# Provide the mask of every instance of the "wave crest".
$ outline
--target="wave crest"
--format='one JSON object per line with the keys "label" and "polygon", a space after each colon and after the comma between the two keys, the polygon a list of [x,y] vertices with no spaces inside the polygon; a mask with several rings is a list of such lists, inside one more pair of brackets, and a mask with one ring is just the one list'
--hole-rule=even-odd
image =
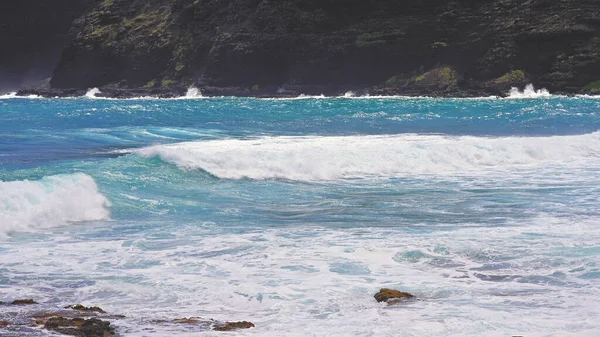
{"label": "wave crest", "polygon": [[26,231],[63,225],[69,222],[91,221],[107,219],[109,215],[108,207],[110,207],[110,203],[106,197],[99,193],[96,183],[90,176],[80,173],[75,174],[50,176],[36,181],[29,180],[5,182],[0,181],[0,235],[6,235],[16,231]]}
{"label": "wave crest", "polygon": [[138,154],[147,157],[159,156],[163,160],[185,169],[201,169],[219,178],[232,179],[271,179],[275,178],[306,181],[374,177],[392,177],[425,174],[444,174],[467,171],[478,172],[527,165],[537,165],[555,162],[567,162],[600,157],[600,132],[575,136],[489,138],[468,136],[456,137],[433,135],[348,136],[342,137],[269,137],[250,140],[219,140],[190,142],[156,146],[138,150]]}
{"label": "wave crest", "polygon": [[511,88],[507,98],[512,99],[535,98],[551,97],[552,96],[548,90],[544,88],[536,90],[533,84],[529,84],[521,91],[515,87]]}

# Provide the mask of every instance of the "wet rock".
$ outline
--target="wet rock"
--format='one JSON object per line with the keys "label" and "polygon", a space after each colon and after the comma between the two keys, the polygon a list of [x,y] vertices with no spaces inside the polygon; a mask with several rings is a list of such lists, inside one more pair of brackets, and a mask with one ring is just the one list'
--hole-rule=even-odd
{"label": "wet rock", "polygon": [[65,309],[71,309],[81,311],[85,311],[102,313],[106,313],[104,310],[99,307],[96,306],[86,307],[80,304],[78,304],[74,305],[66,306]]}
{"label": "wet rock", "polygon": [[243,322],[227,322],[223,325],[216,326],[214,329],[216,331],[230,331],[240,329],[246,329],[256,327],[253,323],[245,321],[241,321]]}
{"label": "wet rock", "polygon": [[10,322],[6,321],[0,321],[0,327],[5,327],[10,325]]}
{"label": "wet rock", "polygon": [[32,299],[21,299],[19,300],[15,300],[12,302],[10,303],[13,305],[26,305],[39,304]]}
{"label": "wet rock", "polygon": [[[382,288],[379,292],[374,295],[374,298],[379,302],[388,302],[389,304],[388,300],[393,299],[403,299],[414,298],[414,295],[396,290],[386,288]],[[398,300],[393,301],[397,303]]]}
{"label": "wet rock", "polygon": [[110,323],[96,318],[85,319],[79,318],[75,318],[71,319],[63,317],[52,317],[45,323],[44,328],[62,334],[80,337],[103,337],[114,336],[115,333],[114,328],[110,327]]}
{"label": "wet rock", "polygon": [[200,318],[196,317],[192,317],[188,318],[175,319],[171,322],[178,324],[197,324],[205,321]]}

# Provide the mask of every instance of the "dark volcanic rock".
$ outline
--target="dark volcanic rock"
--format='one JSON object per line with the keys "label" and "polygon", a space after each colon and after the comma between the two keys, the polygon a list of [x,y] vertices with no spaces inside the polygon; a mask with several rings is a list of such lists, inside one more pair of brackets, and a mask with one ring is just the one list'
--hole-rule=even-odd
{"label": "dark volcanic rock", "polygon": [[75,318],[71,319],[63,317],[54,317],[47,320],[44,326],[46,329],[67,335],[82,337],[106,337],[115,335],[114,329],[110,327],[110,323],[96,318],[85,319],[79,318]]}
{"label": "dark volcanic rock", "polygon": [[86,307],[80,304],[78,304],[74,305],[66,306],[65,309],[71,309],[81,311],[88,311],[102,313],[106,313],[104,310],[99,307],[96,306]]}
{"label": "dark volcanic rock", "polygon": [[253,323],[245,321],[241,321],[243,322],[227,322],[223,325],[218,326],[213,329],[216,331],[230,331],[240,329],[246,329],[256,327]]}
{"label": "dark volcanic rock", "polygon": [[85,95],[86,90],[82,89],[25,89],[23,90],[19,90],[17,93],[18,96],[36,96],[48,98],[59,97],[79,97]]}
{"label": "dark volcanic rock", "polygon": [[76,38],[64,51],[51,82],[53,88],[86,88],[108,86],[120,88],[172,88],[192,85],[236,89],[223,91],[236,95],[261,96],[277,91],[268,88],[284,88],[298,86],[318,94],[338,93],[344,87],[371,88],[375,91],[397,94],[444,96],[467,96],[482,93],[494,94],[529,81],[554,91],[581,92],[591,83],[600,80],[600,2],[596,0],[539,0],[531,1],[509,0],[475,1],[471,0],[375,1],[353,0],[221,0],[215,1],[173,0],[112,0],[100,2],[75,23]]}
{"label": "dark volcanic rock", "polygon": [[22,299],[20,300],[15,300],[12,302],[10,303],[13,305],[26,305],[39,304],[32,299]]}
{"label": "dark volcanic rock", "polygon": [[414,298],[414,295],[408,293],[402,292],[399,291],[386,288],[382,288],[379,292],[374,295],[375,299],[379,302],[386,302],[391,299],[405,299]]}
{"label": "dark volcanic rock", "polygon": [[101,0],[55,0],[51,1],[35,0],[20,0],[16,1],[0,1],[0,40],[2,52],[0,52],[0,93],[14,89],[35,85],[50,78],[56,64],[60,59],[62,51],[75,36],[69,34],[73,21],[82,15]]}
{"label": "dark volcanic rock", "polygon": [[[381,0],[375,1],[353,0],[96,0],[23,0],[0,2],[0,39],[4,52],[0,54],[0,92],[11,88],[1,81],[14,82],[24,88],[42,82],[53,89],[21,91],[18,95],[61,96],[83,96],[88,88],[100,87],[103,97],[130,98],[143,96],[166,97],[182,96],[191,84],[203,89],[203,94],[213,96],[250,96],[339,95],[350,90],[363,94],[453,96],[503,95],[513,86],[521,87],[530,82],[555,92],[574,93],[599,93],[600,86],[600,0],[492,0],[486,1],[464,0]],[[50,81],[50,68],[55,68]]]}

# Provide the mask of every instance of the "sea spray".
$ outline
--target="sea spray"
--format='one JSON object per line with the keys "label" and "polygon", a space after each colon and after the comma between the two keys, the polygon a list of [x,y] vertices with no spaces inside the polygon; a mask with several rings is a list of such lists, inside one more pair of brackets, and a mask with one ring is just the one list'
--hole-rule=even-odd
{"label": "sea spray", "polygon": [[552,96],[548,90],[544,88],[536,90],[533,84],[528,84],[522,92],[517,87],[512,87],[508,94],[508,98],[512,99],[535,98],[551,97]]}
{"label": "sea spray", "polygon": [[101,91],[97,88],[91,88],[93,89],[89,89],[86,93],[85,96],[89,98],[96,98],[96,95],[101,93]]}
{"label": "sea spray", "polygon": [[199,98],[203,97],[200,90],[199,89],[194,87],[190,87],[189,89],[188,87],[185,97],[188,98]]}

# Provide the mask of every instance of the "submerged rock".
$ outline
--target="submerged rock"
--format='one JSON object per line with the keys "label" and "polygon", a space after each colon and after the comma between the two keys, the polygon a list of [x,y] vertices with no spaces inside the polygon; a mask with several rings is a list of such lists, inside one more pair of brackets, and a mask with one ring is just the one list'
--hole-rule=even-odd
{"label": "submerged rock", "polygon": [[192,324],[205,323],[208,321],[198,317],[192,317],[188,318],[175,319],[171,322],[178,324]]}
{"label": "submerged rock", "polygon": [[227,322],[223,325],[217,326],[213,329],[216,331],[230,331],[240,329],[246,329],[256,327],[253,323],[245,321],[241,321],[243,322]]}
{"label": "submerged rock", "polygon": [[15,300],[12,302],[10,303],[13,305],[26,305],[39,304],[32,299],[21,299],[19,300]]}
{"label": "submerged rock", "polygon": [[379,292],[374,295],[374,297],[377,301],[378,302],[386,302],[391,303],[387,300],[394,299],[403,299],[414,298],[414,295],[396,290],[386,288],[382,288]]}
{"label": "submerged rock", "polygon": [[96,306],[86,307],[80,304],[75,304],[77,305],[70,305],[63,308],[67,309],[71,309],[81,311],[88,311],[102,313],[106,313],[104,310],[99,307]]}
{"label": "submerged rock", "polygon": [[110,327],[110,323],[96,318],[85,319],[81,318],[75,318],[71,319],[63,317],[52,317],[45,323],[44,328],[62,334],[81,337],[104,337],[113,336],[115,333],[114,328]]}

